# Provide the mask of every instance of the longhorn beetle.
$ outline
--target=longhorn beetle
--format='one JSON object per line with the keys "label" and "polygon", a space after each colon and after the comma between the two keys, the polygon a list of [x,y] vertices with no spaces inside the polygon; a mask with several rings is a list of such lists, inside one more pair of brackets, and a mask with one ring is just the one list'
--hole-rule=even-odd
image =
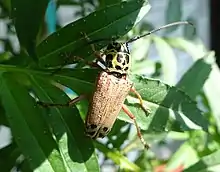
{"label": "longhorn beetle", "polygon": [[[92,49],[97,58],[96,64],[101,63],[105,68],[99,66],[103,69],[99,74],[96,81],[96,87],[90,100],[89,107],[85,123],[85,134],[93,139],[105,137],[110,131],[121,109],[132,119],[137,131],[138,136],[145,148],[149,148],[148,144],[144,140],[139,128],[135,117],[127,107],[124,103],[125,100],[130,91],[136,95],[140,102],[140,106],[145,112],[149,114],[150,110],[143,105],[143,101],[140,94],[136,91],[134,86],[132,82],[128,78],[128,73],[130,66],[131,56],[128,48],[128,44],[162,29],[177,25],[188,24],[193,25],[186,21],[176,22],[161,27],[153,30],[143,35],[132,38],[125,43],[121,43],[114,41],[108,44],[106,48],[103,53],[97,52],[93,44],[91,44]],[[85,98],[85,95],[81,95],[76,98],[71,100],[65,104],[55,104],[51,103],[37,102],[39,104],[46,107],[51,106],[70,106],[75,103]],[[93,43],[101,40],[94,40]],[[89,41],[88,37],[85,38]]]}

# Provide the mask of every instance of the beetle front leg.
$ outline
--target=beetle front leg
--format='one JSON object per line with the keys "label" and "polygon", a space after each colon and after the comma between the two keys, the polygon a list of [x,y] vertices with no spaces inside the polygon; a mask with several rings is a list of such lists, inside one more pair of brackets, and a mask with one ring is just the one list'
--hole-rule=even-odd
{"label": "beetle front leg", "polygon": [[92,67],[97,67],[98,65],[94,62],[92,62],[88,61],[81,57],[77,56],[76,56],[71,52],[65,52],[61,55],[64,56],[66,60],[63,60],[70,63],[80,62],[80,61],[86,64],[87,65],[91,66]]}
{"label": "beetle front leg", "polygon": [[71,100],[64,104],[58,103],[53,103],[45,102],[37,101],[37,104],[42,106],[45,107],[57,107],[55,106],[64,107],[69,107],[74,104],[81,100],[86,98],[86,95],[81,95]]}
{"label": "beetle front leg", "polygon": [[124,103],[122,107],[122,108],[125,113],[132,119],[135,125],[137,132],[137,134],[140,140],[146,149],[150,148],[149,147],[149,146],[145,141],[142,135],[139,127],[137,123],[136,118]]}
{"label": "beetle front leg", "polygon": [[101,67],[96,63],[98,62],[94,62],[88,61],[86,60],[81,57],[77,56],[73,56],[69,58],[73,58],[75,60],[80,61],[91,67],[97,67],[95,68]]}
{"label": "beetle front leg", "polygon": [[[92,50],[97,59],[96,64],[97,62],[98,61],[103,64],[105,64],[104,60],[102,58],[102,53],[99,51],[97,51],[94,44],[90,44]],[[81,32],[81,33],[85,38],[88,43],[92,41],[90,39],[86,34],[86,33]]]}
{"label": "beetle front leg", "polygon": [[72,52],[63,52],[65,53],[61,53],[63,54],[61,55],[65,57],[64,61],[64,65],[63,65],[60,67],[54,70],[51,74],[52,76],[57,73],[61,71],[64,67],[66,65],[70,63],[74,63],[78,62],[77,63],[81,61],[82,62],[91,67],[100,68],[100,66],[95,62],[91,62],[86,60],[81,57],[73,55]]}
{"label": "beetle front leg", "polygon": [[149,108],[144,107],[143,100],[141,96],[135,88],[136,87],[133,87],[129,90],[132,92],[136,95],[140,102],[141,109],[142,108],[145,112],[145,113],[149,115],[150,113],[151,112]]}

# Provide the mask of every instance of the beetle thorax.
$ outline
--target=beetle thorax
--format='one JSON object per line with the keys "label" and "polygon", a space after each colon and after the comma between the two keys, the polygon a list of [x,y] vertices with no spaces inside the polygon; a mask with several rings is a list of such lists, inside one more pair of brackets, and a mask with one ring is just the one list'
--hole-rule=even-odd
{"label": "beetle thorax", "polygon": [[116,42],[111,42],[107,47],[105,51],[105,55],[106,67],[109,72],[110,73],[122,75],[126,75],[127,74],[129,69],[130,55],[129,51],[126,45],[127,44],[124,44]]}

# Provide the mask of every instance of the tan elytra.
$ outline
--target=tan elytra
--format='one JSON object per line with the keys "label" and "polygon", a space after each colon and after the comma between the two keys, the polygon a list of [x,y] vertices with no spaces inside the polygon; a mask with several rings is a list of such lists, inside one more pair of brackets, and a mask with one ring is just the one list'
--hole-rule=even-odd
{"label": "tan elytra", "polygon": [[89,108],[86,120],[86,134],[93,138],[101,137],[102,138],[108,134],[112,127],[116,119],[129,92],[133,84],[127,79],[125,78],[118,78],[105,72],[101,72],[97,79],[96,88],[92,97]]}

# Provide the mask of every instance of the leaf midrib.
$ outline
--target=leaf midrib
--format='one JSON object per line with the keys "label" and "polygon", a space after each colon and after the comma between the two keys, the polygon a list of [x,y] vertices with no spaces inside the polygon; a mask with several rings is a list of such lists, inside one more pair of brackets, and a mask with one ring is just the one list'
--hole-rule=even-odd
{"label": "leaf midrib", "polygon": [[[23,122],[25,123],[29,130],[31,134],[32,138],[39,147],[41,148],[41,145],[36,138],[32,131],[30,127],[24,118],[22,118]],[[8,89],[8,93],[13,100],[16,100],[14,96],[8,88],[7,85],[8,84],[4,82],[4,79],[3,81],[4,87]],[[14,107],[15,106],[18,108],[16,108],[18,111],[20,115],[20,119],[21,117],[22,112],[21,108],[18,107],[20,106],[17,106],[17,103],[14,103]],[[53,166],[52,167],[50,160],[49,162],[48,158],[45,158],[48,163],[49,163],[51,168],[55,170]],[[42,149],[39,149],[44,156],[47,157],[43,150]]]}
{"label": "leaf midrib", "polygon": [[[56,77],[59,77],[72,80],[76,80],[76,82],[79,81],[84,84],[86,84],[92,86],[93,86],[93,83],[89,82],[85,80],[80,79],[72,76],[60,75],[59,73],[52,75],[51,76],[51,71],[47,70],[49,71],[43,70],[45,71],[32,69],[30,71],[30,68],[21,68],[16,66],[10,65],[0,65],[0,71],[7,72],[15,72],[15,73],[19,72],[27,74],[29,76],[31,75],[29,74],[45,75]],[[73,71],[74,73],[74,68]]]}
{"label": "leaf midrib", "polygon": [[[55,107],[54,108],[57,112],[58,113],[60,118],[62,121],[64,125],[64,127],[69,134],[70,132],[71,138],[71,139],[75,141],[76,144],[78,149],[81,156],[81,159],[84,161],[82,154],[79,148],[78,143],[74,138],[71,131],[70,131],[68,126],[67,126],[65,121],[62,116],[62,114],[59,108]],[[52,102],[53,102],[53,101],[44,90],[38,83],[32,75],[31,77],[32,81],[40,88],[45,97]],[[85,167],[87,170],[88,171],[89,171],[87,165],[86,167],[85,163],[83,163]],[[68,165],[69,168],[68,162],[65,163]],[[55,141],[59,144],[59,140],[58,143],[57,141]],[[64,155],[63,152],[62,150],[62,154]],[[64,160],[66,161],[65,157]]]}

